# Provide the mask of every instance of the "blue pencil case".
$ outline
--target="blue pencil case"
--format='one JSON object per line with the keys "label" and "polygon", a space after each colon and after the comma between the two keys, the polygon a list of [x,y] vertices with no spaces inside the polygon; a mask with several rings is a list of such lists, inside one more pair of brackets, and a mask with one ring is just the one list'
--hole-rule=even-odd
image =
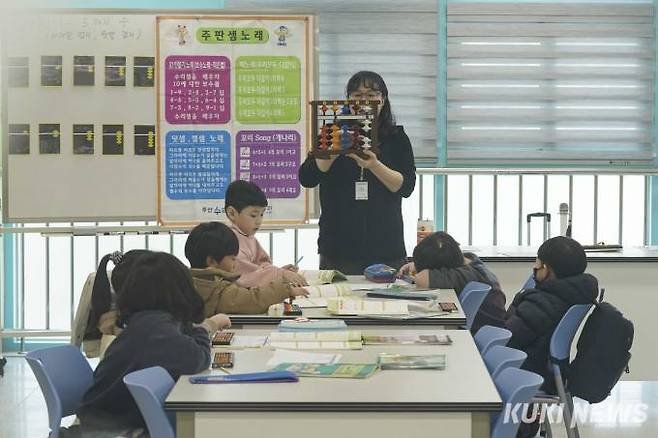
{"label": "blue pencil case", "polygon": [[204,375],[190,376],[189,379],[190,383],[195,384],[214,384],[237,383],[275,383],[296,382],[299,380],[297,375],[295,373],[288,371],[273,371],[269,372],[263,372],[219,375]]}
{"label": "blue pencil case", "polygon": [[365,268],[364,273],[367,280],[379,283],[392,283],[396,281],[397,270],[387,265],[383,264],[375,264]]}

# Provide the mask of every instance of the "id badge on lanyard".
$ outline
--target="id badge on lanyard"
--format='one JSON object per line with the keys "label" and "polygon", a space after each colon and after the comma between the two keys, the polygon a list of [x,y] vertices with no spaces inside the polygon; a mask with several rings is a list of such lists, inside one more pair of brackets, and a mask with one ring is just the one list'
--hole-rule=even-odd
{"label": "id badge on lanyard", "polygon": [[359,201],[360,200],[368,200],[368,182],[364,180],[364,168],[361,168],[361,172],[359,180],[355,182],[355,200]]}

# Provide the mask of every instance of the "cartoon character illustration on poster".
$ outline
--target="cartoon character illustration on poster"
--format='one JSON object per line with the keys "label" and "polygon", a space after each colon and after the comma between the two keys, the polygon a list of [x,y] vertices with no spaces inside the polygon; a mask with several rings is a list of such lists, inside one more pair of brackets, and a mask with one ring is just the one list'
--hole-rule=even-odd
{"label": "cartoon character illustration on poster", "polygon": [[285,26],[279,26],[277,30],[273,32],[278,36],[278,40],[277,45],[280,46],[287,46],[287,42],[286,40],[291,34],[290,35],[290,30]]}
{"label": "cartoon character illustration on poster", "polygon": [[180,47],[186,44],[189,37],[189,32],[186,25],[178,25],[177,28],[176,33],[178,37]]}

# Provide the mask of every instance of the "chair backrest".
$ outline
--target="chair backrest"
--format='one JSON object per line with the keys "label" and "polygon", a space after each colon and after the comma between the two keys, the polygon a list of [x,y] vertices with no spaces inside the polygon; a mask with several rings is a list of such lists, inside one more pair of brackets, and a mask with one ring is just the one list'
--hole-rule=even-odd
{"label": "chair backrest", "polygon": [[157,366],[144,369],[130,373],[123,378],[123,382],[125,383],[136,402],[145,421],[151,437],[166,438],[175,438],[173,422],[164,410],[164,401],[174,385],[174,381],[166,370],[161,367]]}
{"label": "chair backrest", "polygon": [[512,337],[512,333],[508,329],[487,325],[480,328],[474,336],[475,343],[482,356],[484,356],[489,348],[495,345],[501,345],[505,346]]}
{"label": "chair backrest", "polygon": [[571,346],[576,333],[584,318],[592,306],[591,304],[572,305],[564,315],[558,324],[552,335],[550,343],[550,356],[555,361],[559,361],[568,360],[570,356]]}
{"label": "chair backrest", "polygon": [[81,352],[79,348],[72,345],[63,345],[29,352],[25,357],[36,377],[45,399],[49,417],[49,425],[52,432],[51,437],[57,437],[62,417],[74,414],[79,406],[83,396],[93,382],[93,372],[88,362]]}
{"label": "chair backrest", "polygon": [[459,299],[466,317],[467,322],[466,327],[470,329],[477,313],[484,300],[491,289],[491,286],[480,282],[468,282],[465,286],[459,296]]}
{"label": "chair backrest", "polygon": [[522,287],[522,290],[534,288],[536,285],[533,275],[530,275],[528,279],[525,282]]}
{"label": "chair backrest", "polygon": [[492,378],[494,379],[505,369],[510,368],[519,368],[527,358],[527,354],[522,351],[504,346],[497,345],[492,347],[491,347],[483,357],[486,366]]}
{"label": "chair backrest", "polygon": [[543,384],[543,378],[535,373],[515,368],[507,368],[499,373],[494,382],[505,405],[511,405],[509,408],[504,406],[502,413],[492,418],[492,423],[491,438],[514,438],[520,425],[520,421],[513,421],[515,419],[510,416],[506,419],[506,413],[517,412],[518,416],[518,420],[523,416],[523,409],[514,410],[515,405],[527,403],[536,395],[538,388]]}

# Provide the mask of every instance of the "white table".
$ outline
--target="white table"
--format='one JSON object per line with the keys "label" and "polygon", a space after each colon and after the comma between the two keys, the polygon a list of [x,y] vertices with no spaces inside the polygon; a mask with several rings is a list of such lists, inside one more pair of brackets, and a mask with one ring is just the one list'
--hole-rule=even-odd
{"label": "white table", "polygon": [[[303,378],[297,383],[255,384],[217,384],[191,385],[186,375],[181,377],[166,400],[164,408],[177,413],[177,437],[215,438],[220,436],[247,438],[258,437],[306,437],[329,438],[358,436],[385,438],[443,436],[454,438],[489,437],[489,416],[502,409],[502,403],[468,330],[440,331],[453,337],[453,346],[367,346],[357,351],[333,351],[343,355],[342,362],[375,362],[379,352],[401,352],[411,354],[447,354],[446,370],[426,370],[380,371],[366,379]],[[263,371],[273,351],[266,349],[236,351],[234,373]],[[387,333],[417,333],[417,329]],[[255,334],[258,330],[250,330],[243,333]],[[362,332],[377,333],[376,329]]]}
{"label": "white table", "polygon": [[[456,294],[453,289],[440,289],[437,293],[440,302],[451,302],[456,304],[459,311],[437,316],[419,318],[397,319],[360,316],[330,315],[325,308],[313,308],[303,309],[303,317],[315,319],[343,319],[348,325],[369,326],[375,326],[383,328],[400,329],[410,326],[421,326],[427,328],[435,328],[439,327],[458,328],[466,325],[466,319]],[[234,327],[265,326],[272,329],[284,319],[295,319],[297,316],[290,316],[267,314],[229,314]],[[348,283],[361,285],[369,282],[362,276],[348,276]],[[375,287],[385,288],[386,284],[370,283]],[[365,296],[366,292],[353,292],[357,296]],[[421,301],[413,301],[417,303],[424,303]]]}

